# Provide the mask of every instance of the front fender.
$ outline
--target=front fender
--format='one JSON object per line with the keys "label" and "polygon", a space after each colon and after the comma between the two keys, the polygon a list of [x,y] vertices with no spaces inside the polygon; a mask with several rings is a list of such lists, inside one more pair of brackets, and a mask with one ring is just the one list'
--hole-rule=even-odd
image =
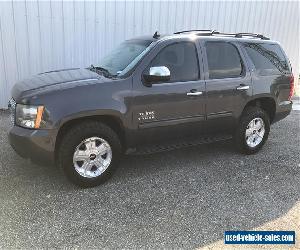
{"label": "front fender", "polygon": [[132,93],[131,88],[132,87],[130,79],[122,79],[111,82],[96,83],[85,85],[81,85],[71,88],[54,91],[39,95],[34,100],[34,102],[44,105],[45,107],[43,118],[47,129],[59,130],[65,123],[71,120],[78,119],[86,117],[106,115],[115,117],[119,119],[125,127],[129,127],[131,122],[131,116],[129,111],[130,101],[130,97]]}

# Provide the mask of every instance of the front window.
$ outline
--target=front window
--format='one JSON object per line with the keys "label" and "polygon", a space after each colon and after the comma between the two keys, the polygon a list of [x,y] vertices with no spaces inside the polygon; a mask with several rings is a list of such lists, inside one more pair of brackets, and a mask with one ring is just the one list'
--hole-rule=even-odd
{"label": "front window", "polygon": [[145,53],[150,49],[150,44],[153,42],[149,40],[132,39],[134,40],[128,40],[122,43],[102,59],[95,69],[98,67],[108,71],[109,74],[115,76],[120,76],[126,74],[129,70],[133,68]]}
{"label": "front window", "polygon": [[162,66],[166,66],[170,71],[170,75],[171,77],[170,82],[175,82],[194,81],[199,78],[199,72],[197,52],[196,48],[194,43],[190,42],[181,42],[172,44],[165,47],[160,51],[151,63],[150,67]]}

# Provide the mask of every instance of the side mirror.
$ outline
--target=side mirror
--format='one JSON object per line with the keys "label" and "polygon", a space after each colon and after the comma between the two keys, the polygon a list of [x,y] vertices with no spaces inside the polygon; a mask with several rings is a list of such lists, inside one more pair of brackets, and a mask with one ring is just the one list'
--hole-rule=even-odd
{"label": "side mirror", "polygon": [[147,86],[151,86],[152,83],[156,83],[164,81],[169,81],[171,76],[170,75],[170,70],[165,66],[154,66],[156,67],[151,67],[149,70],[149,74],[144,74],[143,77],[144,79],[147,84]]}

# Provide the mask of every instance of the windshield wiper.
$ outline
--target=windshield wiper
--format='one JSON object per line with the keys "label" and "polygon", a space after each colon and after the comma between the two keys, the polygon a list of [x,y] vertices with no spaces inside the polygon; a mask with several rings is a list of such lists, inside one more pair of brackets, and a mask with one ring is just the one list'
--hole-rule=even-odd
{"label": "windshield wiper", "polygon": [[99,66],[95,66],[92,64],[91,63],[90,70],[95,72],[97,73],[101,73],[106,77],[114,77],[117,75],[110,74],[112,73],[108,72],[110,71],[104,68]]}

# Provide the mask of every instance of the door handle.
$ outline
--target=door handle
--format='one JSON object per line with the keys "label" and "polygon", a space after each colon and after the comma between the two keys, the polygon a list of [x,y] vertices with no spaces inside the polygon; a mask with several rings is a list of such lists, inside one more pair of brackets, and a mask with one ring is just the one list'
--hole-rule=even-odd
{"label": "door handle", "polygon": [[187,96],[198,96],[203,94],[203,92],[201,91],[197,91],[193,92],[189,92],[188,91]]}
{"label": "door handle", "polygon": [[241,85],[235,89],[239,90],[247,90],[251,87],[248,85]]}

